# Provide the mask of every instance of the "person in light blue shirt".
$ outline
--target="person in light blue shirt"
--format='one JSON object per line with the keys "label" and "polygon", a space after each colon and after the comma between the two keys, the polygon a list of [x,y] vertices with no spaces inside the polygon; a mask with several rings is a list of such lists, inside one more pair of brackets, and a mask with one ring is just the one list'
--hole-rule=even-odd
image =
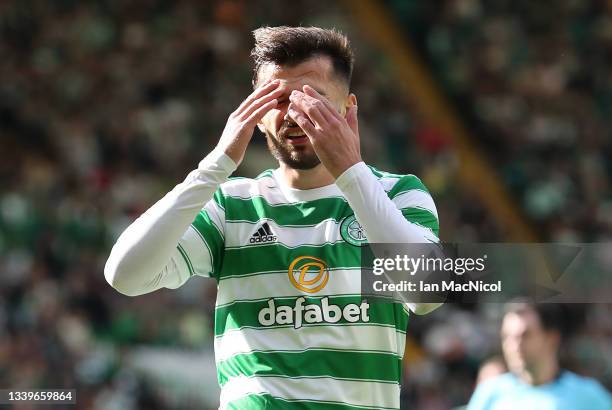
{"label": "person in light blue shirt", "polygon": [[560,367],[558,356],[563,326],[563,313],[560,306],[551,304],[537,304],[528,302],[510,303],[503,319],[501,333],[502,349],[509,372],[488,380],[478,385],[468,405],[466,410],[612,410],[612,395],[596,380],[578,375]]}

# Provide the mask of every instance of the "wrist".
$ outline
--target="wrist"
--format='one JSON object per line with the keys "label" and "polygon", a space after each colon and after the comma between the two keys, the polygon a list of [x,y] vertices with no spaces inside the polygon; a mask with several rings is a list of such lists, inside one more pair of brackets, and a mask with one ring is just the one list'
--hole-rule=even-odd
{"label": "wrist", "polygon": [[245,148],[238,146],[235,141],[229,143],[222,141],[220,141],[214,150],[223,153],[233,161],[236,166],[237,166],[241,163],[244,156]]}
{"label": "wrist", "polygon": [[353,159],[347,159],[344,161],[335,163],[333,168],[329,170],[333,177],[337,179],[349,169],[362,161],[361,157]]}
{"label": "wrist", "polygon": [[199,162],[198,169],[201,171],[203,171],[215,169],[224,171],[228,176],[235,171],[238,165],[234,159],[230,156],[222,149],[220,147],[216,147],[203,159]]}

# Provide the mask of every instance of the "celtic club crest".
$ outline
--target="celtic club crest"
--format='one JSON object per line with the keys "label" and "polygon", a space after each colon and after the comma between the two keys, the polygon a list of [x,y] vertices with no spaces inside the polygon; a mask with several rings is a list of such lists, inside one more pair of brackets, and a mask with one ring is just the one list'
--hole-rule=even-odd
{"label": "celtic club crest", "polygon": [[363,246],[367,241],[363,227],[359,223],[356,219],[355,215],[350,215],[342,220],[340,227],[340,233],[343,239],[347,242],[355,246]]}

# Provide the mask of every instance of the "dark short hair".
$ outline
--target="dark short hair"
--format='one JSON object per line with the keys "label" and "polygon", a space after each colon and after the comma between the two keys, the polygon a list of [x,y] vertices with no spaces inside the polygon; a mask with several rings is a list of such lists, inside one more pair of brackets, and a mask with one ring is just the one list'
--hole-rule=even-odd
{"label": "dark short hair", "polygon": [[262,65],[269,64],[274,64],[282,66],[294,66],[312,57],[324,55],[331,59],[335,73],[350,86],[353,67],[354,57],[349,40],[345,35],[335,29],[325,29],[317,27],[299,27],[280,26],[276,27],[262,27],[254,30],[255,45],[251,53],[255,65],[253,79],[253,87],[257,84],[259,71]]}
{"label": "dark short hair", "polygon": [[552,303],[537,303],[527,300],[517,300],[507,303],[505,309],[505,314],[513,313],[518,314],[522,314],[527,311],[531,311],[535,313],[539,320],[543,329],[547,331],[557,331],[562,336],[566,336],[569,330],[568,319],[568,313],[565,305]]}

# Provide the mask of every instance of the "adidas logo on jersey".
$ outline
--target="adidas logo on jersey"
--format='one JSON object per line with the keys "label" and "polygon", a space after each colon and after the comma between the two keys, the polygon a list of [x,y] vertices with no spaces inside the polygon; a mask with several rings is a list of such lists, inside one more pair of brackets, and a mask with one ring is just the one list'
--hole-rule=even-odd
{"label": "adidas logo on jersey", "polygon": [[251,237],[249,240],[250,244],[257,243],[273,242],[277,240],[277,236],[274,235],[269,226],[267,222],[265,222]]}

